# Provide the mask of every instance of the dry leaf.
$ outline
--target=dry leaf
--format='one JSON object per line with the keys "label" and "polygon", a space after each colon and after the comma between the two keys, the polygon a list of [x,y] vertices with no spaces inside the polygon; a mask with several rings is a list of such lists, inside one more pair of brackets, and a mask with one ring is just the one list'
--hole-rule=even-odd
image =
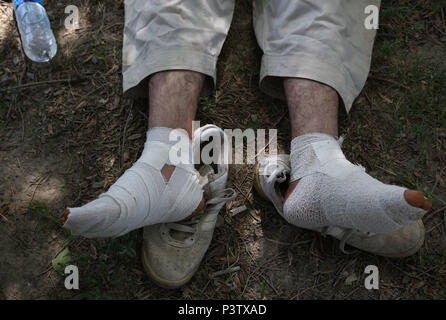
{"label": "dry leaf", "polygon": [[423,287],[425,285],[424,281],[420,281],[416,282],[413,286],[415,289],[419,289]]}

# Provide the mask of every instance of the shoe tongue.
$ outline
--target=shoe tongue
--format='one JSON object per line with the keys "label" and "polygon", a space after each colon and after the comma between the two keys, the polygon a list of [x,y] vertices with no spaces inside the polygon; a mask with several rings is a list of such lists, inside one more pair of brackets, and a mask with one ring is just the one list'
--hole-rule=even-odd
{"label": "shoe tongue", "polygon": [[202,165],[198,171],[199,173],[199,178],[200,184],[202,187],[204,191],[204,197],[209,200],[212,196],[212,191],[210,188],[210,186],[213,181],[215,176],[215,172],[213,168],[209,165]]}
{"label": "shoe tongue", "polygon": [[213,168],[209,165],[202,165],[199,169],[198,171],[201,177],[202,176],[207,176],[209,174],[214,174],[215,172]]}

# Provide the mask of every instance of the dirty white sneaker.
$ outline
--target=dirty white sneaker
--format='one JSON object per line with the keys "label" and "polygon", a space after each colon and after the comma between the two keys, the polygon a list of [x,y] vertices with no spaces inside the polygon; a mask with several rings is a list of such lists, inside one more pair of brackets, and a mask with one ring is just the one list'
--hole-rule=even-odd
{"label": "dirty white sneaker", "polygon": [[254,185],[258,193],[264,198],[272,202],[278,212],[282,215],[283,213],[283,201],[284,199],[279,187],[282,183],[286,182],[291,170],[290,165],[290,156],[285,154],[280,154],[266,157],[256,164],[255,168]]}
{"label": "dirty white sneaker", "polygon": [[[390,257],[406,257],[415,253],[422,245],[424,241],[425,230],[421,219],[407,225],[400,229],[393,232],[377,234],[363,233],[358,230],[347,229],[334,226],[310,229],[316,231],[320,232],[324,235],[328,235],[332,236],[340,241],[340,248],[345,254],[345,243],[362,250],[378,255]],[[289,155],[279,155],[266,157],[256,164],[255,170],[254,183],[255,188],[260,195],[266,199],[272,202],[278,212],[283,216],[283,196],[279,186],[288,184],[291,169]]]}
{"label": "dirty white sneaker", "polygon": [[[216,224],[219,212],[226,203],[235,199],[236,195],[234,190],[226,187],[228,175],[228,165],[216,165],[216,173],[210,165],[203,165],[199,171],[203,186],[206,205],[202,212],[189,220],[173,223],[158,224],[144,228],[144,239],[142,249],[142,262],[147,273],[154,282],[165,288],[177,288],[185,284],[190,280],[197,270],[211,242]],[[224,135],[223,131],[215,126],[209,125],[196,130],[194,134],[194,139],[205,136],[216,133]]]}

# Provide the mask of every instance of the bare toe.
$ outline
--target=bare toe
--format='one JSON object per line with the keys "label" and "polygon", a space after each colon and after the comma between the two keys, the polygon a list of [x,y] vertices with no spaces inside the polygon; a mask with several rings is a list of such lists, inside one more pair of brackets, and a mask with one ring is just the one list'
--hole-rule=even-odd
{"label": "bare toe", "polygon": [[431,209],[432,205],[431,201],[425,198],[423,192],[415,190],[406,190],[404,193],[404,197],[408,204],[414,207],[419,208],[420,208],[427,211]]}

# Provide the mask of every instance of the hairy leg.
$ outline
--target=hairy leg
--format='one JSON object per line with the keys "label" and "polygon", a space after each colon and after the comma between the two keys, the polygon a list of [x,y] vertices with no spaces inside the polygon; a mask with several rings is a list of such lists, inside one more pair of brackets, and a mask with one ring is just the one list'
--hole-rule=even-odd
{"label": "hairy leg", "polygon": [[194,120],[197,108],[198,99],[204,83],[205,75],[191,71],[166,71],[153,74],[149,81],[149,120],[148,124],[149,128],[158,127],[179,128],[184,129],[188,132],[190,137],[192,137],[192,121]]}
{"label": "hairy leg", "polygon": [[[183,129],[187,131],[191,139],[192,137],[192,122],[195,118],[199,98],[205,78],[205,74],[191,71],[176,70],[174,71],[166,71],[157,73],[151,76],[149,83],[149,113],[148,128],[159,127],[165,127],[177,129]],[[165,165],[161,171],[168,182],[175,169],[174,166]],[[201,212],[205,204],[204,197],[203,200],[194,212],[187,219]]]}
{"label": "hairy leg", "polygon": [[[337,138],[338,135],[338,117],[339,99],[336,91],[330,87],[315,81],[297,78],[285,78],[283,83],[288,106],[291,124],[291,139],[304,134],[317,132],[327,134]],[[289,186],[284,198],[284,203],[297,185],[299,181],[293,181]]]}
{"label": "hairy leg", "polygon": [[[116,236],[142,226],[161,222],[168,218],[178,217],[178,220],[191,217],[201,212],[205,204],[204,197],[197,199],[198,192],[197,185],[190,186],[191,196],[186,195],[183,201],[193,199],[190,206],[185,205],[171,212],[167,206],[161,214],[156,212],[151,215],[150,208],[158,208],[150,201],[156,196],[162,206],[172,199],[172,195],[161,193],[161,186],[170,180],[175,170],[175,166],[165,165],[160,171],[165,180],[157,174],[155,169],[138,160],[133,167],[126,171],[110,188],[108,192],[97,199],[79,208],[67,209],[62,222],[73,232],[91,237]],[[173,142],[168,141],[168,132],[173,129],[185,129],[192,139],[192,123],[196,113],[198,100],[203,84],[205,75],[189,71],[168,71],[154,74],[149,81],[149,123],[148,142],[150,133],[158,135],[153,141],[162,141],[166,146]],[[149,151],[145,149],[146,154],[152,152],[165,152],[156,145],[152,145]],[[175,191],[179,193],[182,186],[178,182],[168,188]],[[181,169],[179,174],[190,180],[190,174]]]}
{"label": "hairy leg", "polygon": [[[310,80],[298,78],[284,78],[284,88],[290,115],[292,139],[305,134],[312,133],[322,133],[337,138],[338,134],[338,118],[339,100],[337,92],[329,86]],[[421,192],[413,190],[406,190],[404,196],[407,202],[412,206],[429,210],[431,206],[431,202],[425,200]],[[299,180],[290,183],[284,198],[284,203],[298,184]]]}
{"label": "hairy leg", "polygon": [[337,138],[338,132],[338,113],[339,99],[336,91],[330,87],[315,81],[305,79],[291,78],[286,78],[284,81],[284,87],[288,105],[291,124],[291,129],[292,139],[303,134],[318,132],[327,134]]}

